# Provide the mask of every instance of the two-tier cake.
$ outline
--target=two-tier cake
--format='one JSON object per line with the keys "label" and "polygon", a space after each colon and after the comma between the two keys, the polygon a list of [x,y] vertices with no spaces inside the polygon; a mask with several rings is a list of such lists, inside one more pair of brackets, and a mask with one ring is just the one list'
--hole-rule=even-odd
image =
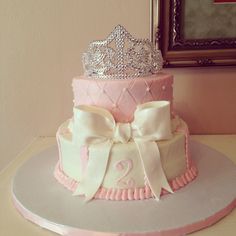
{"label": "two-tier cake", "polygon": [[57,138],[59,153],[59,160],[54,173],[57,180],[76,195],[85,196],[86,200],[96,199],[119,200],[141,200],[153,197],[159,199],[162,194],[171,193],[185,186],[197,176],[197,170],[191,160],[188,143],[189,139],[188,127],[184,121],[175,114],[173,107],[173,76],[160,72],[162,65],[161,51],[155,50],[149,40],[138,40],[133,38],[122,26],[118,25],[106,40],[92,42],[89,46],[88,51],[83,55],[84,75],[74,78],[72,84],[74,95],[74,116],[59,127],[57,134]]}

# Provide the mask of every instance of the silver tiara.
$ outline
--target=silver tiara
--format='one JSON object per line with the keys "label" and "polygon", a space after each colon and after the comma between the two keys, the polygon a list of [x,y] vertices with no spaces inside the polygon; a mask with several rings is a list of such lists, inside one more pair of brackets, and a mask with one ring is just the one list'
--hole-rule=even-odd
{"label": "silver tiara", "polygon": [[151,42],[147,39],[135,39],[125,28],[118,24],[109,36],[105,40],[95,41],[90,44],[87,52],[83,54],[83,63],[85,75],[91,77],[105,79],[124,79],[137,77],[150,75],[156,73],[162,69],[163,61],[162,56],[160,51],[155,49]]}

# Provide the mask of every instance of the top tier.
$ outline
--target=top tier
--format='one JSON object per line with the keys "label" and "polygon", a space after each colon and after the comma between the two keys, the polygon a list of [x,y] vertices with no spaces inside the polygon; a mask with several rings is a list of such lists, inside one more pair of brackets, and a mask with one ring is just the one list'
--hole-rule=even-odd
{"label": "top tier", "polygon": [[85,76],[94,78],[99,79],[127,79],[141,77],[145,76],[149,76],[158,72],[162,69],[163,59],[160,51],[155,49],[152,43],[147,39],[137,39],[133,38],[131,34],[127,32],[125,28],[118,24],[109,36],[105,40],[95,41],[90,44],[87,52],[83,54],[83,64],[84,68]]}
{"label": "top tier", "polygon": [[129,122],[133,120],[133,114],[136,109],[137,105],[142,104],[147,102],[163,100],[169,101],[171,105],[171,113],[173,106],[173,76],[168,74],[160,73],[154,75],[130,79],[122,80],[94,80],[89,78],[85,76],[81,76],[74,79],[72,84],[74,95],[74,106],[83,105],[92,105],[104,108],[108,110],[112,113],[114,117],[117,122]]}

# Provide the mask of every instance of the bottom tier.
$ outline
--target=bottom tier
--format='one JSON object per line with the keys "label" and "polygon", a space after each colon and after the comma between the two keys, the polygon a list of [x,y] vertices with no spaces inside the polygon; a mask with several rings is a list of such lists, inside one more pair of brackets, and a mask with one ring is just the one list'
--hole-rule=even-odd
{"label": "bottom tier", "polygon": [[[139,200],[153,197],[153,195],[146,177],[146,174],[143,168],[142,160],[139,157],[139,152],[135,143],[133,142],[126,143],[114,143],[112,146],[109,157],[104,178],[100,187],[94,196],[95,198],[111,200]],[[186,124],[181,120],[179,120],[178,126],[174,128],[173,137],[168,140],[156,142],[160,153],[161,164],[168,182],[173,191],[175,191],[183,187],[194,179],[197,175],[197,170],[190,159],[188,148],[188,129]],[[69,128],[70,121],[68,121],[62,124],[57,133],[57,138],[59,150],[59,161],[55,169],[54,175],[58,181],[70,190],[74,192],[79,192],[83,195],[82,191],[80,192],[80,181],[86,173],[87,168],[91,160],[89,156],[90,150],[86,146],[80,147],[73,141],[72,134]],[[158,166],[153,166],[151,171],[158,172]],[[95,175],[92,177],[96,182],[96,173],[92,173]],[[162,194],[167,193],[163,188],[162,190]],[[101,151],[98,148],[97,152]]]}

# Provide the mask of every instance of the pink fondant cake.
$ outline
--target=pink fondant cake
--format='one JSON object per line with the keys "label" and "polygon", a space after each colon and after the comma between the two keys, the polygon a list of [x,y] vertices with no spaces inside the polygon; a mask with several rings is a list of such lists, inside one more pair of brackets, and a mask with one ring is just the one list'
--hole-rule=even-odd
{"label": "pink fondant cake", "polygon": [[[74,95],[74,116],[60,126],[57,133],[57,138],[59,153],[59,160],[54,173],[57,180],[76,195],[84,197],[87,201],[93,199],[120,200],[141,200],[151,198],[160,199],[161,194],[172,193],[185,186],[197,176],[197,170],[191,160],[188,144],[189,140],[188,128],[185,122],[173,113],[173,76],[160,72],[162,61],[160,52],[153,49],[151,44],[145,40],[136,40],[123,28],[119,26],[109,35],[107,40],[94,42],[89,46],[89,50],[83,57],[85,76],[75,77],[72,84]],[[116,49],[109,46],[112,41],[116,42]],[[130,46],[124,46],[124,42],[129,42]]]}

